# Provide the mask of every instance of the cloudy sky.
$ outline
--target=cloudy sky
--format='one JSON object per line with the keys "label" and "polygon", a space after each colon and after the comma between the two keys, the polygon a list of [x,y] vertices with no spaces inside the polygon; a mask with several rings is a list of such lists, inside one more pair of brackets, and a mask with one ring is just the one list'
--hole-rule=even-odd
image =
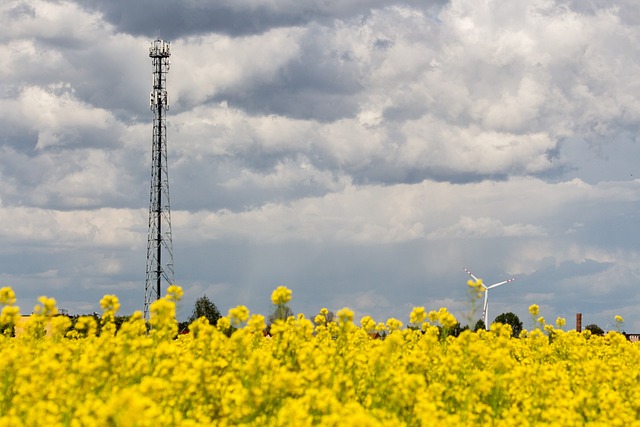
{"label": "cloudy sky", "polygon": [[614,315],[623,315],[627,332],[640,332],[640,254],[638,240],[640,217],[640,5],[637,1],[573,0],[341,0],[337,1],[263,0],[112,0],[9,0],[0,5],[0,154],[0,285],[14,287],[23,312],[30,312],[39,295],[53,296],[71,315],[100,311],[98,300],[106,293],[120,296],[123,315],[143,308],[150,179],[152,113],[147,105],[153,73],[147,49],[156,37],[171,42],[172,55],[167,84],[171,106],[167,120],[175,279],[186,290],[179,317],[187,318],[197,297],[207,294],[223,312],[239,303],[268,315],[271,291],[281,284],[293,289],[293,311],[314,315],[323,305],[334,311],[346,306],[381,321],[391,316],[407,322],[412,306],[447,307],[465,324],[470,311],[464,266],[489,284],[514,276],[517,281],[490,291],[490,318],[511,310],[531,327],[527,307],[536,302],[548,321],[562,315],[573,328],[577,311],[584,314],[584,322],[611,329]]}

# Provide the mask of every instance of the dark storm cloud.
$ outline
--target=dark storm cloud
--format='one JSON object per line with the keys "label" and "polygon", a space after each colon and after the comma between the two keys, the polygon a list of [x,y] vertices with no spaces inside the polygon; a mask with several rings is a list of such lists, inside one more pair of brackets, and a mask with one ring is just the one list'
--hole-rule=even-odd
{"label": "dark storm cloud", "polygon": [[256,87],[250,92],[237,91],[220,94],[221,99],[226,99],[251,113],[282,115],[298,119],[308,119],[322,121],[332,121],[342,118],[353,117],[357,111],[358,105],[355,95],[363,89],[358,69],[359,65],[349,51],[341,51],[336,47],[326,45],[327,38],[322,27],[312,25],[300,43],[300,56],[282,67],[272,81]]}
{"label": "dark storm cloud", "polygon": [[86,2],[77,2],[83,7],[103,13],[105,19],[120,31],[136,35],[171,39],[212,32],[236,36],[262,33],[276,27],[302,26],[312,22],[319,22],[336,19],[348,19],[367,14],[372,9],[391,6],[395,4],[413,4],[425,9],[437,9],[447,2],[442,0],[403,1],[371,0],[348,0],[331,2],[301,1],[294,0],[288,1],[271,2],[260,0],[253,0],[184,1],[165,0],[159,1],[145,0],[132,2],[125,0],[103,1],[99,0],[93,0]]}
{"label": "dark storm cloud", "polygon": [[69,96],[81,102],[96,108],[107,109],[119,119],[125,122],[130,122],[132,118],[149,114],[147,98],[150,85],[151,66],[144,56],[146,45],[120,47],[87,45],[72,46],[60,41],[54,43],[37,38],[34,42],[36,53],[33,57],[21,59],[21,52],[17,53],[11,58],[14,68],[0,87],[0,97],[5,99],[19,98],[33,88],[39,88],[55,97]]}
{"label": "dark storm cloud", "polygon": [[293,89],[288,86],[285,79],[281,79],[272,84],[259,87],[249,93],[223,93],[219,99],[224,99],[232,106],[240,108],[251,114],[273,114],[282,115],[296,119],[311,119],[323,122],[329,122],[344,118],[352,118],[357,110],[357,99],[352,98],[345,94],[325,92],[310,88]]}

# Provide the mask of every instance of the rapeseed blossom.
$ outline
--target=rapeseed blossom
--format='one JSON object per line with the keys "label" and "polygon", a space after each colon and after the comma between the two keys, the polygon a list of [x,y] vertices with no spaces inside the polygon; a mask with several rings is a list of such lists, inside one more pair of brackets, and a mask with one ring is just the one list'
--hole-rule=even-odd
{"label": "rapeseed blossom", "polygon": [[619,315],[613,316],[616,323],[616,329],[619,333],[624,323],[624,319]]}
{"label": "rapeseed blossom", "polygon": [[274,305],[285,304],[291,300],[292,295],[292,291],[284,286],[278,286],[272,293],[271,298]]}
{"label": "rapeseed blossom", "polygon": [[[177,286],[151,306],[150,330],[138,311],[117,331],[109,327],[100,331],[94,317],[79,318],[71,332],[69,318],[57,315],[55,300],[44,297],[19,335],[0,335],[0,426],[60,425],[73,426],[385,426],[495,426],[640,425],[640,375],[635,368],[640,357],[640,345],[631,343],[618,331],[601,336],[558,329],[546,324],[537,307],[530,311],[538,326],[514,339],[509,325],[492,324],[489,330],[465,331],[456,337],[439,333],[458,324],[454,316],[444,307],[428,313],[422,306],[411,311],[409,328],[394,318],[379,323],[365,315],[356,327],[352,309],[339,310],[335,321],[329,321],[328,310],[322,308],[314,324],[302,314],[274,321],[270,336],[264,336],[265,318],[241,305],[233,308],[212,327],[203,317],[192,322],[189,335],[177,335],[175,305],[183,293]],[[0,289],[1,321],[17,327],[15,296],[8,287]],[[101,323],[109,326],[120,305],[115,295],[103,297]],[[274,291],[274,303],[285,304],[290,301],[290,291]],[[556,327],[564,327],[565,319],[557,318]]]}
{"label": "rapeseed blossom", "polygon": [[55,299],[42,296],[37,299],[43,305],[39,306],[39,305],[34,308],[34,312],[41,312],[45,316],[52,316],[57,314],[57,304]]}
{"label": "rapeseed blossom", "polygon": [[15,293],[12,288],[8,287],[3,287],[1,288],[0,289],[0,305],[14,305],[16,302],[16,298]]}
{"label": "rapeseed blossom", "polygon": [[236,307],[229,310],[228,317],[231,323],[236,327],[245,322],[249,319],[250,312],[246,306],[241,305]]}
{"label": "rapeseed blossom", "polygon": [[228,331],[231,327],[231,321],[229,317],[223,316],[217,320],[217,324],[216,325],[219,330],[223,332]]}
{"label": "rapeseed blossom", "polygon": [[410,315],[410,323],[415,325],[418,326],[422,324],[425,320],[427,318],[427,314],[424,307],[414,307]]}
{"label": "rapeseed blossom", "polygon": [[393,318],[389,318],[386,323],[386,330],[390,332],[396,331],[401,329],[403,325],[402,322],[397,319]]}
{"label": "rapeseed blossom", "polygon": [[467,284],[472,295],[472,297],[477,298],[481,298],[486,290],[486,289],[481,278],[476,280],[468,280]]}
{"label": "rapeseed blossom", "polygon": [[337,316],[339,320],[341,323],[345,323],[352,322],[354,317],[354,312],[351,310],[347,308],[343,308],[337,312]]}
{"label": "rapeseed blossom", "polygon": [[266,328],[265,319],[263,315],[258,314],[254,314],[248,319],[247,328],[251,333],[260,333]]}
{"label": "rapeseed blossom", "polygon": [[181,300],[183,295],[183,291],[181,287],[174,284],[175,285],[170,285],[167,290],[167,299],[170,299],[169,300],[177,303]]}
{"label": "rapeseed blossom", "polygon": [[454,327],[458,322],[454,315],[449,312],[445,307],[439,309],[437,318],[439,323],[446,329],[450,329]]}
{"label": "rapeseed blossom", "polygon": [[374,319],[370,316],[364,316],[361,320],[361,326],[364,331],[368,333],[372,333],[376,331],[376,327],[377,325]]}

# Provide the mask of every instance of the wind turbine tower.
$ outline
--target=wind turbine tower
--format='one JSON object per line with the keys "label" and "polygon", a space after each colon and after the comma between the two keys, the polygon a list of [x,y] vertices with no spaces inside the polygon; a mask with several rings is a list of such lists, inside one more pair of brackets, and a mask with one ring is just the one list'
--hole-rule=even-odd
{"label": "wind turbine tower", "polygon": [[[510,279],[503,281],[487,286],[482,283],[484,290],[483,318],[482,318],[486,329],[489,330],[489,324],[487,323],[488,315],[488,291],[493,288],[509,283],[515,280],[515,278],[510,278]],[[466,268],[463,269],[477,282],[480,280],[475,276]]]}
{"label": "wind turbine tower", "polygon": [[166,76],[170,67],[170,43],[159,39],[153,41],[149,50],[149,55],[152,59],[153,71],[153,88],[150,94],[150,108],[154,113],[152,147],[152,160],[147,251],[144,309],[144,319],[149,319],[149,309],[152,302],[160,298],[162,294],[162,283],[169,285],[173,284],[174,280],[173,258],[168,174],[167,163],[167,145],[165,115],[169,107],[166,86]]}

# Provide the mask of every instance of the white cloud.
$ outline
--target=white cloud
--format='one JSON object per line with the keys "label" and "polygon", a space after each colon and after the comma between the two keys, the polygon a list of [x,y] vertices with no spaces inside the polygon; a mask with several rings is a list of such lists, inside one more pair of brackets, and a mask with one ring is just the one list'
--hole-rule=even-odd
{"label": "white cloud", "polygon": [[37,149],[42,149],[61,144],[78,143],[78,132],[88,129],[103,129],[118,127],[118,125],[108,111],[89,107],[75,99],[69,86],[61,83],[47,89],[36,87],[27,87],[15,102],[10,101],[0,108],[4,112],[16,114],[15,120],[32,129],[38,129],[38,136]]}
{"label": "white cloud", "polygon": [[555,147],[555,142],[543,133],[534,133],[522,135],[487,131],[475,126],[468,128],[457,128],[440,121],[433,122],[427,119],[408,122],[403,129],[407,138],[406,144],[401,147],[400,159],[405,165],[449,172],[449,176],[466,172],[482,174],[527,174],[545,171],[553,166],[547,152]]}
{"label": "white cloud", "polygon": [[526,224],[513,224],[505,225],[500,221],[495,219],[483,217],[479,218],[462,217],[458,222],[452,226],[430,233],[429,238],[434,239],[469,238],[494,237],[498,236],[505,237],[534,237],[536,236],[543,237],[547,234],[542,227]]}
{"label": "white cloud", "polygon": [[329,171],[320,171],[303,158],[298,160],[285,159],[284,161],[278,163],[273,170],[267,173],[257,173],[246,169],[239,171],[238,175],[220,184],[230,190],[239,189],[249,186],[258,189],[273,189],[278,190],[307,184],[312,185],[318,185],[330,190],[339,190],[349,184],[345,179],[339,180]]}
{"label": "white cloud", "polygon": [[172,54],[173,66],[170,71],[170,94],[182,108],[198,105],[211,99],[222,91],[232,91],[243,92],[250,91],[254,86],[271,80],[282,66],[298,57],[300,49],[297,38],[303,33],[303,29],[286,28],[272,30],[259,36],[248,36],[236,38],[214,34],[177,40],[173,43]]}
{"label": "white cloud", "polygon": [[9,244],[5,247],[9,252],[14,244],[21,243],[36,244],[47,247],[104,248],[108,247],[133,248],[140,250],[144,248],[143,235],[147,222],[147,212],[130,210],[107,208],[86,211],[78,210],[66,211],[20,207],[1,207],[0,216],[3,227],[0,232],[4,241]]}
{"label": "white cloud", "polygon": [[7,34],[14,38],[40,38],[54,40],[64,40],[69,41],[81,38],[105,26],[104,22],[100,21],[98,14],[87,13],[78,6],[70,2],[55,2],[40,0],[33,0],[28,3],[20,1],[14,1],[4,2],[0,9],[0,19]]}
{"label": "white cloud", "polygon": [[474,184],[456,185],[426,181],[416,185],[375,186],[359,187],[350,185],[339,191],[320,197],[311,197],[283,204],[270,203],[250,210],[235,212],[225,210],[217,212],[178,213],[175,226],[194,231],[193,237],[217,238],[234,235],[258,241],[285,240],[339,241],[355,243],[394,242],[408,241],[427,237],[433,239],[509,237],[545,238],[575,221],[571,215],[558,217],[554,226],[547,229],[549,218],[560,213],[577,204],[593,205],[640,200],[640,186],[609,183],[595,186],[579,181],[555,184],[546,183],[540,180],[523,178],[502,182],[485,182]]}

